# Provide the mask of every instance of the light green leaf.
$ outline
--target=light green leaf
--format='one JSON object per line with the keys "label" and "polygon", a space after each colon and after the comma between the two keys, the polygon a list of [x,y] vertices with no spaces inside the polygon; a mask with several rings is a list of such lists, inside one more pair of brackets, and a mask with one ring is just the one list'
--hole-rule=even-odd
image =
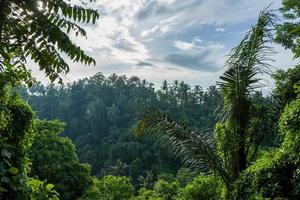
{"label": "light green leaf", "polygon": [[46,188],[49,190],[52,190],[55,186],[52,184],[47,184]]}
{"label": "light green leaf", "polygon": [[16,174],[20,171],[18,169],[14,167],[10,167],[10,169],[8,171],[12,174]]}

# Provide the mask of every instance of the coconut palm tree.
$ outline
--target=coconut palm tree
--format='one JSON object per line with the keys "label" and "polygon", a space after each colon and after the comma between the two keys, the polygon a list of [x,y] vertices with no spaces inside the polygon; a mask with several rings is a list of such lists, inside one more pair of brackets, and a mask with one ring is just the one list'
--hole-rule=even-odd
{"label": "coconut palm tree", "polygon": [[114,175],[119,176],[125,176],[127,168],[128,168],[128,166],[126,162],[123,163],[120,159],[118,159],[115,164],[116,165],[112,165],[111,168],[113,172]]}
{"label": "coconut palm tree", "polygon": [[140,186],[144,188],[149,189],[153,188],[155,182],[153,173],[151,172],[153,171],[146,171],[146,175],[145,176],[141,175],[138,178],[139,183],[140,181]]}
{"label": "coconut palm tree", "polygon": [[[211,133],[209,134],[190,128],[182,124],[178,124],[163,113],[146,113],[137,123],[133,130],[136,135],[152,134],[160,141],[168,144],[176,156],[180,157],[184,163],[197,171],[214,172],[220,176],[226,185],[229,191],[232,189],[232,185],[240,172],[246,168],[247,164],[247,155],[246,151],[247,135],[247,127],[249,123],[249,111],[251,103],[250,96],[253,91],[260,86],[258,75],[264,73],[268,72],[271,66],[267,63],[270,61],[269,55],[273,53],[272,49],[268,45],[272,38],[272,33],[275,17],[272,11],[265,9],[260,14],[256,25],[254,25],[237,47],[232,50],[226,63],[226,72],[220,77],[221,81],[218,83],[223,94],[224,102],[222,122],[228,124],[231,134],[226,136],[231,137],[237,142],[232,144],[231,154],[232,154],[230,162],[233,166],[229,167],[225,162],[224,159],[217,150],[216,145]],[[229,140],[232,141],[232,138],[224,138]]]}

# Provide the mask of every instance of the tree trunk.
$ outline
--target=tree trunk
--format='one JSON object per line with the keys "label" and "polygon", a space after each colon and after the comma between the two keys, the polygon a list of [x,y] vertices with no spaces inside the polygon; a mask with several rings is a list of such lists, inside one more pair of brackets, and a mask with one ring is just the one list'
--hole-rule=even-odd
{"label": "tree trunk", "polygon": [[[247,161],[246,156],[247,158],[246,151],[246,134],[247,128],[249,121],[249,109],[250,109],[248,100],[247,99],[247,94],[240,92],[238,103],[238,116],[236,120],[237,124],[237,141],[238,147],[237,151],[238,159],[238,174],[247,168]],[[244,92],[247,89],[243,89]]]}
{"label": "tree trunk", "polygon": [[240,172],[241,172],[246,169],[247,163],[246,159],[245,144],[245,134],[244,130],[241,130],[239,134],[238,143],[238,149],[239,163],[238,161],[239,165],[238,167],[239,171]]}

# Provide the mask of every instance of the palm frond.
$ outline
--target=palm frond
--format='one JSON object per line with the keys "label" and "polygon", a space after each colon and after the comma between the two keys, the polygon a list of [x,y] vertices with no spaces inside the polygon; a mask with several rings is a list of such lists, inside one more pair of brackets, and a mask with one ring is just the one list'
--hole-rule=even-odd
{"label": "palm frond", "polygon": [[[274,29],[274,24],[276,20],[276,16],[272,11],[267,8],[260,13],[258,20],[256,25],[252,27],[250,31],[246,34],[244,38],[237,47],[232,50],[226,63],[227,70],[224,75],[220,77],[222,81],[218,83],[225,88],[230,90],[235,89],[236,91],[238,85],[244,86],[244,88],[248,89],[260,80],[255,76],[260,73],[270,73],[272,67],[269,62],[273,61],[270,57],[275,51],[268,45],[273,41],[272,33]],[[237,87],[232,87],[234,85]]]}
{"label": "palm frond", "polygon": [[257,76],[264,73],[270,74],[272,67],[269,62],[274,61],[270,57],[274,52],[273,48],[269,46],[273,39],[272,34],[276,17],[274,13],[267,8],[260,13],[257,23],[245,36],[238,46],[232,50],[226,63],[227,70],[225,72],[220,78],[222,80],[218,82],[223,92],[225,102],[224,105],[224,118],[230,114],[238,112],[239,106],[246,102],[240,102],[247,100],[251,92],[255,89],[261,87],[260,80]]}
{"label": "palm frond", "polygon": [[189,130],[185,125],[181,125],[170,119],[167,115],[160,113],[149,112],[144,115],[136,125],[133,130],[134,134],[137,136],[148,134],[155,136],[159,141],[165,144],[170,148],[174,155],[178,157],[182,160],[184,164],[192,168],[197,171],[206,172],[214,171],[220,175],[223,179],[226,184],[230,185],[231,183],[229,176],[226,170],[224,169],[222,161],[216,152],[214,140],[211,137],[212,134],[200,134],[192,130]]}

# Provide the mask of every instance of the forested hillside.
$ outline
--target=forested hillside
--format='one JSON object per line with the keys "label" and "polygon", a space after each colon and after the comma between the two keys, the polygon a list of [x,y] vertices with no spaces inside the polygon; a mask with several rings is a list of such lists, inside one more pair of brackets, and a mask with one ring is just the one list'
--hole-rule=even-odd
{"label": "forested hillside", "polygon": [[[135,137],[132,132],[133,125],[143,114],[157,111],[168,115],[173,119],[187,126],[191,126],[204,134],[211,134],[216,123],[221,118],[220,114],[223,100],[217,86],[211,86],[205,90],[198,86],[191,87],[183,82],[175,81],[171,83],[165,81],[157,91],[154,85],[138,78],[113,75],[106,77],[100,73],[92,77],[84,79],[65,86],[57,86],[53,85],[45,86],[41,84],[35,85],[28,90],[21,88],[17,90],[30,105],[40,119],[49,120],[57,119],[65,123],[65,130],[61,128],[62,135],[71,138],[76,147],[80,161],[88,163],[92,166],[92,174],[99,178],[109,175],[122,176],[129,176],[135,188],[141,188],[145,177],[151,176],[153,182],[158,179],[175,180],[176,174],[181,172],[190,173],[172,154],[162,142],[156,142],[150,137]],[[259,134],[268,134],[269,138],[264,142],[264,146],[275,146],[277,141],[276,134],[276,124],[280,111],[278,103],[271,97],[263,97],[260,92],[256,92],[251,98],[254,103],[252,111],[254,117],[252,127]],[[38,173],[33,169],[33,174]]]}
{"label": "forested hillside", "polygon": [[[176,81],[173,83],[167,83],[166,80],[158,91],[154,91],[154,85],[145,80],[141,80],[137,77],[126,78],[125,76],[118,76],[114,74],[106,78],[102,74],[98,74],[93,77],[81,80],[67,86],[58,86],[52,85],[48,86],[38,85],[31,87],[28,91],[24,89],[20,91],[24,99],[28,101],[39,118],[49,120],[58,119],[66,123],[66,129],[63,135],[71,138],[76,145],[79,157],[81,161],[91,164],[93,174],[99,177],[109,174],[121,173],[113,170],[113,166],[117,165],[119,159],[124,165],[128,165],[122,174],[131,176],[133,178],[135,185],[139,185],[137,178],[141,175],[145,175],[146,171],[150,171],[156,176],[161,173],[176,173],[180,166],[180,162],[172,157],[165,148],[163,144],[153,144],[152,138],[137,138],[133,136],[131,129],[135,122],[143,113],[160,110],[171,115],[173,118],[199,129],[207,131],[212,130],[214,125],[217,120],[218,109],[222,103],[222,98],[214,85],[204,91],[199,85],[193,88],[183,82]],[[263,101],[262,95],[258,94],[257,98]]]}

